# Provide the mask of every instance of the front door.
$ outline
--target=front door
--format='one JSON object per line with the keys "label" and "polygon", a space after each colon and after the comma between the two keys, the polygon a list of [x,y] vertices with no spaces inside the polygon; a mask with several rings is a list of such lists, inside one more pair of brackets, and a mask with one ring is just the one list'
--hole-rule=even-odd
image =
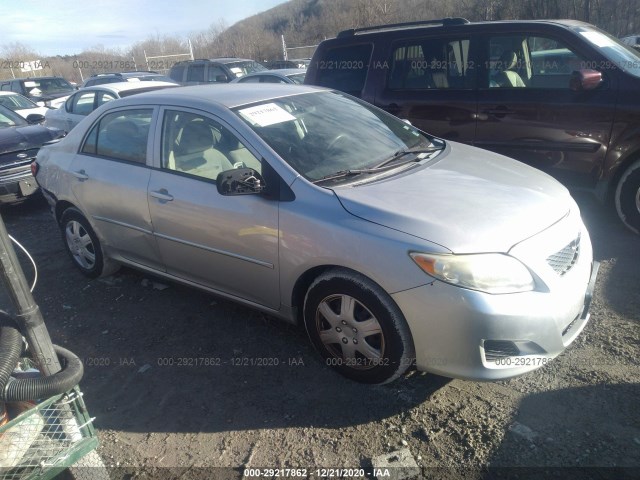
{"label": "front door", "polygon": [[215,119],[199,111],[172,109],[162,111],[163,118],[160,153],[162,167],[152,172],[148,192],[149,205],[154,231],[167,272],[188,281],[274,309],[279,308],[278,245],[278,202],[259,195],[221,196],[217,191],[216,178],[220,172],[242,165],[260,170],[260,161],[231,130]]}
{"label": "front door", "polygon": [[603,71],[605,81],[596,90],[579,92],[569,89],[571,72],[589,67],[591,57],[582,54],[562,39],[543,34],[511,33],[513,34],[487,37],[485,66],[478,96],[478,118],[475,145],[509,156],[547,172],[569,186],[592,187],[599,174],[608,148],[616,101],[615,79]]}

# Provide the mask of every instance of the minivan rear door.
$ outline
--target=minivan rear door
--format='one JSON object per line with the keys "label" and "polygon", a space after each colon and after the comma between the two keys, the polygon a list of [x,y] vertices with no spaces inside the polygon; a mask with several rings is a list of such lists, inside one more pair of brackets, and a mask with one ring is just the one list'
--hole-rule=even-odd
{"label": "minivan rear door", "polygon": [[473,36],[459,34],[408,38],[393,42],[387,50],[385,59],[378,68],[370,69],[370,75],[379,76],[373,83],[379,86],[375,94],[375,104],[389,112],[403,119],[408,119],[415,126],[429,133],[443,138],[471,144],[475,135],[477,103],[475,52],[477,42]]}

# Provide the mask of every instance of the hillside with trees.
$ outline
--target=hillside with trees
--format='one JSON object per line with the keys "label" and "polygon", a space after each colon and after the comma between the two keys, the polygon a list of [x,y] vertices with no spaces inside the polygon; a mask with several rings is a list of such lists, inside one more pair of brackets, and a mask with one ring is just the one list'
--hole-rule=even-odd
{"label": "hillside with trees", "polygon": [[[195,58],[211,58],[221,56],[233,56],[263,60],[282,59],[282,35],[289,47],[315,45],[324,39],[333,37],[341,30],[372,25],[448,17],[464,17],[472,21],[522,19],[569,18],[589,22],[617,36],[640,33],[640,0],[292,0],[260,14],[245,19],[231,26],[226,25],[224,21],[212,19],[212,24],[207,30],[193,33],[189,39],[172,35],[157,35],[135,44],[124,51],[107,49],[100,45],[72,56],[41,57],[27,45],[19,44],[1,45],[0,56],[4,64],[17,65],[21,62],[40,59],[45,68],[38,75],[60,75],[77,82],[95,73],[148,68],[159,71],[166,71],[171,62],[185,58],[167,56],[188,53],[190,40]],[[289,57],[294,58],[309,57],[312,50],[291,50]],[[0,74],[4,78],[25,75],[9,69],[3,69]],[[149,57],[156,57],[148,66],[144,59]]]}

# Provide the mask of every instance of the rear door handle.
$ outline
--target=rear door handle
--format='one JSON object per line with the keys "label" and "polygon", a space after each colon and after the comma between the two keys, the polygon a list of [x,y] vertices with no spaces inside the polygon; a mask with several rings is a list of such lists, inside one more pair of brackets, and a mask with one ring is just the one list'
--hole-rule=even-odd
{"label": "rear door handle", "polygon": [[160,200],[161,203],[165,203],[173,200],[174,198],[173,196],[169,194],[167,190],[163,188],[157,191],[150,191],[149,195]]}
{"label": "rear door handle", "polygon": [[88,179],[89,177],[86,173],[84,169],[77,171],[73,171],[72,173],[75,177],[81,181],[84,181]]}
{"label": "rear door handle", "polygon": [[508,114],[512,114],[516,113],[515,111],[511,109],[504,105],[500,105],[493,108],[483,110],[483,113],[493,115],[499,118],[502,118]]}

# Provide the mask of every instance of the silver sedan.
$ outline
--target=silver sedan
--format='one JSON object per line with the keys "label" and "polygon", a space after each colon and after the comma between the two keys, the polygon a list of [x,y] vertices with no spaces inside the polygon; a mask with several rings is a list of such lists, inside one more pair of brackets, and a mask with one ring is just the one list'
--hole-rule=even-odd
{"label": "silver sedan", "polygon": [[302,323],[325,363],[350,378],[367,383],[388,383],[411,367],[452,377],[486,380],[504,379],[539,368],[562,352],[585,327],[597,270],[589,237],[575,202],[563,186],[538,170],[490,152],[435,138],[380,110],[340,92],[297,85],[223,85],[161,90],[107,103],[86,117],[64,140],[39,150],[36,177],[51,205],[72,261],[90,278],[110,274],[124,264],[252,306],[293,323]]}

